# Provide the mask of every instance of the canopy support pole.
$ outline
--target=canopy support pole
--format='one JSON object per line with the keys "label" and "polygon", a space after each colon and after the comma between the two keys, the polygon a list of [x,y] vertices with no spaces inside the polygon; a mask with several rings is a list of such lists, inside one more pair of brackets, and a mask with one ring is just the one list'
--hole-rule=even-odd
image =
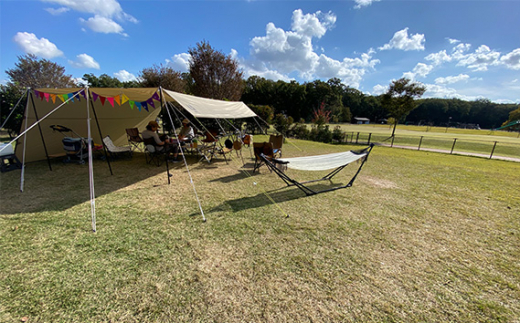
{"label": "canopy support pole", "polygon": [[[90,96],[89,93],[84,93],[86,98],[87,120],[87,132],[88,148],[89,170],[89,179],[91,215],[92,229],[95,234],[96,230],[96,218],[95,197],[94,177],[93,172],[93,160],[92,147],[93,142],[91,139],[91,129],[89,101]],[[88,86],[82,90],[84,91],[88,91]],[[99,128],[99,123],[98,126],[98,130],[101,132]],[[94,113],[95,115],[95,111],[93,108]],[[97,123],[97,116],[96,121]]]}
{"label": "canopy support pole", "polygon": [[[41,128],[40,121],[37,112],[34,102],[34,100],[32,92],[30,94],[31,101],[33,108],[35,114],[36,122],[37,123],[40,135],[43,145],[45,153],[49,168],[52,172],[52,170],[51,164],[47,149],[43,134]],[[25,150],[25,145],[24,148]]]}
{"label": "canopy support pole", "polygon": [[[97,116],[96,110],[95,110],[91,94],[87,86],[86,90],[88,90],[88,97],[87,101],[90,101],[90,105],[92,109],[95,119],[100,137],[102,141],[103,142],[103,137],[99,123]],[[112,170],[110,161],[107,152],[107,150],[104,144],[103,145],[103,149],[105,158],[107,162],[111,175],[113,175],[113,171]],[[89,136],[89,141],[90,139],[90,134]],[[86,112],[89,113],[89,111]],[[88,104],[87,107],[88,109]],[[90,127],[89,130],[90,132]]]}

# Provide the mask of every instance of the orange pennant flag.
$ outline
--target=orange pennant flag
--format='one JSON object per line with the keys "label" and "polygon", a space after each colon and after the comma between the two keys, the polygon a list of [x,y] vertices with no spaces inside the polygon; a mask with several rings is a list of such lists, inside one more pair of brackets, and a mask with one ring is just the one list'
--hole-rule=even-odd
{"label": "orange pennant flag", "polygon": [[55,94],[51,94],[51,98],[53,103],[55,103],[56,99],[56,95]]}
{"label": "orange pennant flag", "polygon": [[120,100],[120,95],[118,95],[114,97],[115,102],[120,106],[121,105]]}

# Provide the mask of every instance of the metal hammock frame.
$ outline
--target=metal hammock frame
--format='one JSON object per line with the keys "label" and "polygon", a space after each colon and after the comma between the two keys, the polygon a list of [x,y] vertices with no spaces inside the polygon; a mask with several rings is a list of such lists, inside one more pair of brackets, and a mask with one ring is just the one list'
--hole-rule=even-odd
{"label": "metal hammock frame", "polygon": [[331,181],[332,178],[352,162],[346,163],[338,167],[325,176],[319,179],[302,182],[299,182],[289,177],[281,168],[283,168],[291,162],[267,157],[262,152],[259,156],[270,170],[275,172],[288,186],[296,186],[308,196],[340,189],[351,187],[361,170],[373,148],[374,144],[371,144],[370,146],[364,149],[355,151],[351,150],[352,153],[358,155],[363,155],[361,164],[351,179],[348,184],[320,190],[314,190],[305,185],[305,184],[328,180]]}

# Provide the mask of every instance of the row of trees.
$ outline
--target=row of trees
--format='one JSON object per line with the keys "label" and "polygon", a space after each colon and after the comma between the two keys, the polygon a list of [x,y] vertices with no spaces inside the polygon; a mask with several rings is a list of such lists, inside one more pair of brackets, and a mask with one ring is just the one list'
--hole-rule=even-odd
{"label": "row of trees", "polygon": [[[162,87],[176,91],[209,98],[237,101],[240,100],[251,106],[265,121],[272,122],[281,129],[294,122],[315,122],[316,124],[350,122],[355,116],[368,118],[373,122],[383,122],[389,117],[394,125],[406,119],[411,122],[435,125],[446,125],[447,121],[454,125],[456,122],[478,124],[485,128],[497,127],[507,119],[516,106],[512,104],[496,104],[486,100],[480,100],[469,102],[456,99],[435,99],[415,100],[421,97],[425,90],[424,86],[404,78],[391,83],[389,89],[384,95],[376,96],[366,95],[341,83],[340,79],[333,78],[325,82],[320,80],[300,84],[295,81],[288,82],[268,80],[258,76],[252,76],[245,80],[236,60],[212,48],[207,42],[203,41],[187,51],[191,57],[188,73],[181,73],[161,64],[140,70],[137,81],[121,82],[116,78],[103,74],[99,77],[92,74],[85,74],[82,79],[82,84],[76,84],[71,76],[65,74],[65,68],[45,59],[40,59],[32,55],[21,56],[15,68],[5,71],[9,78],[8,84],[0,86],[2,123],[26,88],[54,87],[59,88],[88,85],[92,87]],[[5,128],[15,131],[18,129],[22,117],[19,110]]]}

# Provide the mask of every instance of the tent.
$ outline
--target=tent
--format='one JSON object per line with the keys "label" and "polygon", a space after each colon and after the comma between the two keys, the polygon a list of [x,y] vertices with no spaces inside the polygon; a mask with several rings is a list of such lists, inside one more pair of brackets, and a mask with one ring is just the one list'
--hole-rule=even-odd
{"label": "tent", "polygon": [[[196,118],[244,118],[257,116],[244,103],[223,101],[196,97],[159,88],[88,88],[43,89],[28,90],[28,98],[20,134],[16,139],[16,155],[23,163],[47,159],[54,154],[63,153],[62,134],[52,130],[50,126],[55,125],[61,125],[71,129],[82,137],[91,138],[94,143],[102,143],[103,136],[110,135],[114,145],[127,145],[126,128],[133,128],[144,129],[150,120],[155,120],[166,103],[177,102]],[[89,169],[93,230],[95,231],[95,200],[91,149],[89,151]],[[22,180],[21,191],[23,191],[23,178],[24,170],[22,166]],[[199,201],[199,207],[205,221],[203,212]]]}

